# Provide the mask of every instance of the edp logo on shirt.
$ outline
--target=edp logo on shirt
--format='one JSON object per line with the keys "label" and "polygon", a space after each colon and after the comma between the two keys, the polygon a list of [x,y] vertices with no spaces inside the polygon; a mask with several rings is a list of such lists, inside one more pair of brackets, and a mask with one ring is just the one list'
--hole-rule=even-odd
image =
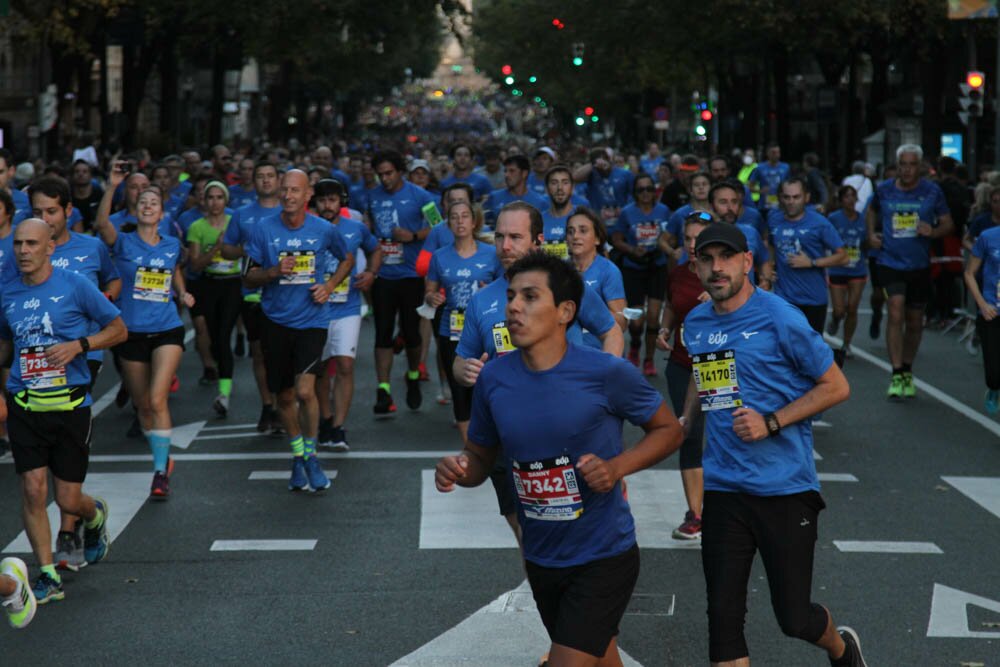
{"label": "edp logo on shirt", "polygon": [[728,339],[727,334],[721,331],[710,334],[708,338],[708,343],[712,345],[718,345],[725,344]]}

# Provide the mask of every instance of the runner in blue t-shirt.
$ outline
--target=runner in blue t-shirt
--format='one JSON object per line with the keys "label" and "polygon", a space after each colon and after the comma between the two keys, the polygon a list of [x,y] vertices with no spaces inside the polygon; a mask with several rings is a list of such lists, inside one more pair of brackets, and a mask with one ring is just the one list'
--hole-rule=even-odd
{"label": "runner in blue t-shirt", "polygon": [[484,176],[473,171],[475,166],[472,150],[467,144],[455,144],[451,150],[451,156],[453,170],[451,175],[441,181],[440,185],[443,190],[456,183],[465,183],[472,187],[474,194],[474,201],[482,201],[489,195],[492,189],[490,181]]}
{"label": "runner in blue t-shirt", "polygon": [[544,249],[550,254],[564,260],[569,258],[567,235],[567,225],[568,219],[575,207],[573,200],[573,187],[572,172],[566,165],[557,165],[549,170],[545,177],[546,193],[550,204],[542,212],[544,227]]}
{"label": "runner in blue t-shirt", "polygon": [[256,201],[257,197],[254,180],[255,166],[253,158],[243,157],[238,164],[238,174],[240,182],[229,186],[229,206],[235,210],[246,206]]}
{"label": "runner in blue t-shirt", "polygon": [[547,175],[557,161],[557,154],[553,149],[547,146],[542,146],[535,149],[531,161],[531,171],[528,176],[526,182],[528,189],[533,191],[538,194],[544,196],[548,196],[547,181]]}
{"label": "runner in blue t-shirt", "polygon": [[830,267],[827,271],[832,312],[826,331],[831,336],[837,335],[840,322],[844,322],[843,342],[841,348],[835,351],[835,358],[841,367],[850,354],[850,345],[857,326],[858,310],[863,290],[867,280],[867,263],[866,259],[867,233],[864,216],[856,211],[857,193],[853,186],[846,185],[838,187],[837,198],[840,207],[827,217],[844,243],[848,258],[847,265]]}
{"label": "runner in blue t-shirt", "polygon": [[687,177],[684,181],[689,198],[687,203],[676,209],[670,216],[665,229],[669,234],[669,245],[674,248],[673,257],[675,266],[689,261],[684,246],[684,224],[686,220],[693,211],[710,211],[712,208],[709,200],[712,184],[710,177],[706,172],[698,171]]}
{"label": "runner in blue t-shirt", "polygon": [[774,293],[802,310],[810,324],[821,335],[826,316],[828,297],[824,268],[846,265],[848,256],[842,240],[828,220],[820,214],[805,208],[809,196],[807,186],[801,178],[793,177],[780,184],[781,209],[769,219],[769,236],[774,249],[775,271]]}
{"label": "runner in blue t-shirt", "polygon": [[632,197],[634,174],[620,167],[614,167],[606,150],[601,148],[595,148],[590,152],[589,162],[574,170],[574,180],[587,185],[586,196],[592,208],[600,213],[601,217],[609,227],[618,216],[622,208],[628,204]]}
{"label": "runner in blue t-shirt", "polygon": [[[742,183],[735,179],[726,179],[713,184],[708,195],[710,206],[719,221],[737,226],[747,239],[748,246],[753,254],[753,267],[749,275],[752,282],[769,291],[772,287],[774,272],[774,265],[766,244],[754,225],[746,223],[746,213],[750,212],[760,218],[755,209],[746,209],[741,195]],[[684,262],[688,259],[685,251]]]}
{"label": "runner in blue t-shirt", "polygon": [[924,311],[931,294],[930,248],[932,240],[950,235],[954,229],[954,224],[942,191],[938,185],[920,177],[920,167],[923,156],[922,147],[912,144],[905,144],[897,149],[898,178],[880,183],[870,201],[866,220],[869,244],[879,252],[877,263],[878,279],[888,299],[888,319],[886,327],[886,344],[892,369],[892,378],[886,395],[893,400],[916,397],[916,389],[912,373],[912,366],[919,348],[924,324]]}
{"label": "runner in blue t-shirt", "polygon": [[[1,277],[9,264],[13,266],[15,261],[13,251],[13,230],[12,221],[15,211],[13,201],[9,193],[5,190],[0,189],[0,275]],[[0,367],[0,371],[5,375],[7,369]]]}
{"label": "runner in blue t-shirt", "polygon": [[51,229],[43,220],[28,218],[14,233],[20,276],[6,284],[0,296],[0,358],[14,357],[6,389],[6,421],[16,472],[22,478],[24,524],[41,572],[32,589],[39,605],[64,598],[61,579],[53,563],[50,526],[46,510],[49,469],[52,473],[55,501],[64,514],[81,517],[84,523],[84,554],[87,564],[101,561],[108,551],[107,502],[85,495],[81,489],[87,473],[90,444],[92,399],[88,390],[91,380],[85,354],[92,349],[105,349],[125,339],[127,333],[118,310],[86,277],[52,266],[49,258],[54,249]]}
{"label": "runner in blue t-shirt", "polygon": [[828,346],[798,310],[780,298],[757,288],[745,277],[753,263],[743,234],[733,225],[715,224],[706,227],[696,238],[694,261],[699,278],[712,299],[695,307],[685,318],[682,338],[692,360],[693,371],[684,413],[684,424],[692,423],[698,409],[705,414],[706,441],[703,459],[705,492],[702,522],[702,563],[707,584],[710,662],[750,664],[744,633],[747,585],[755,552],[759,550],[767,572],[775,614],[783,632],[825,648],[834,664],[864,665],[856,633],[848,628],[835,628],[829,611],[811,601],[812,575],[819,512],[824,506],[815,469],[810,417],[847,399],[850,389]]}
{"label": "runner in blue t-shirt", "polygon": [[[623,330],[628,325],[624,313],[626,305],[626,294],[620,269],[606,257],[605,247],[608,240],[608,235],[603,223],[591,209],[584,207],[577,207],[567,220],[567,239],[570,255],[574,266],[583,278],[586,288],[592,290],[604,301],[619,327]],[[583,331],[583,344],[598,349],[602,347],[601,341],[593,334],[588,331]]]}
{"label": "runner in blue t-shirt", "polygon": [[501,275],[502,271],[494,247],[477,241],[476,236],[483,224],[482,214],[478,207],[461,201],[448,208],[448,224],[454,235],[454,243],[439,249],[433,255],[427,276],[424,299],[426,304],[441,311],[440,317],[435,317],[437,342],[452,397],[453,414],[463,440],[466,435],[471,406],[472,389],[456,383],[453,371],[455,352],[465,324],[465,311],[473,295]]}
{"label": "runner in blue t-shirt", "polygon": [[790,166],[786,163],[780,161],[781,155],[781,150],[777,143],[771,143],[766,148],[765,154],[768,160],[759,164],[749,176],[748,185],[759,194],[759,208],[765,212],[779,207],[779,193],[780,185],[791,176]]}
{"label": "runner in blue t-shirt", "polygon": [[[311,208],[322,218],[337,228],[344,245],[344,255],[356,257],[358,252],[365,253],[366,263],[361,271],[356,261],[349,274],[335,287],[329,298],[330,319],[322,355],[323,367],[316,381],[320,418],[316,445],[340,452],[350,451],[344,426],[353,399],[354,385],[354,365],[361,324],[361,292],[370,290],[381,263],[381,251],[377,240],[364,223],[349,218],[349,197],[347,188],[337,180],[323,178],[315,186]],[[339,258],[327,253],[324,277],[328,278],[337,272],[340,262]]]}
{"label": "runner in blue t-shirt", "polygon": [[[129,332],[128,339],[114,349],[121,362],[122,377],[135,406],[140,426],[152,450],[154,474],[149,497],[165,500],[170,494],[169,479],[173,466],[169,453],[172,422],[168,404],[169,390],[184,351],[184,328],[173,301],[174,295],[189,308],[194,304],[194,297],[189,294],[180,265],[182,246],[177,238],[161,235],[158,230],[164,214],[161,190],[152,187],[139,194],[137,229],[120,233],[102,214],[98,214],[96,232],[110,249],[122,281],[122,290],[117,303]],[[122,182],[125,175],[113,167],[109,180],[109,192]]]}
{"label": "runner in blue t-shirt", "polygon": [[[975,241],[964,274],[966,285],[978,308],[976,324],[983,356],[983,361],[987,390],[984,400],[985,411],[994,416],[1000,408],[1000,318],[997,313],[1000,309],[1000,227],[994,226],[981,233]],[[982,269],[982,280],[981,287],[978,278]]]}
{"label": "runner in blue t-shirt", "polygon": [[[567,330],[581,304],[584,287],[580,276],[570,265],[544,253],[530,253],[509,267],[506,313],[511,341],[519,349],[486,365],[477,383],[468,440],[460,454],[439,460],[434,478],[439,492],[451,492],[456,485],[472,487],[483,483],[499,461],[510,467],[511,475],[504,482],[515,495],[527,576],[552,643],[548,658],[552,664],[581,664],[581,653],[608,661],[617,658],[618,625],[627,606],[638,575],[639,559],[633,519],[620,481],[626,476],[655,464],[677,449],[682,437],[680,426],[659,395],[625,360],[567,342]],[[623,421],[640,426],[645,434],[633,448],[623,449]]]}
{"label": "runner in blue t-shirt", "polygon": [[529,203],[540,211],[545,211],[549,205],[548,199],[544,196],[527,187],[527,179],[530,172],[530,162],[526,156],[518,154],[507,157],[503,163],[505,188],[492,191],[483,205],[487,225],[494,226],[499,213],[507,204],[518,201],[523,201]]}
{"label": "runner in blue t-shirt", "polygon": [[[248,288],[263,288],[261,302],[264,316],[262,336],[269,390],[277,396],[279,414],[293,453],[289,490],[323,491],[331,485],[315,455],[319,410],[315,388],[315,376],[322,372],[322,355],[330,319],[329,297],[349,274],[354,264],[354,256],[346,254],[343,240],[336,226],[308,212],[307,206],[314,192],[304,171],[293,169],[284,174],[281,184],[282,211],[255,224],[244,250],[250,263],[243,280]],[[340,261],[333,275],[326,276],[326,252]]]}
{"label": "runner in blue t-shirt", "polygon": [[[629,321],[630,342],[628,360],[636,366],[640,367],[640,351],[645,340],[645,352],[641,366],[643,375],[650,377],[657,375],[653,359],[662,306],[666,292],[667,258],[663,250],[670,247],[666,224],[671,217],[669,208],[664,204],[656,202],[656,189],[653,177],[641,173],[635,180],[634,193],[635,202],[622,208],[616,227],[611,230],[612,243],[622,254],[622,275],[628,307],[644,311],[642,316]],[[706,188],[702,198],[708,197]],[[674,238],[683,238],[683,233]]]}

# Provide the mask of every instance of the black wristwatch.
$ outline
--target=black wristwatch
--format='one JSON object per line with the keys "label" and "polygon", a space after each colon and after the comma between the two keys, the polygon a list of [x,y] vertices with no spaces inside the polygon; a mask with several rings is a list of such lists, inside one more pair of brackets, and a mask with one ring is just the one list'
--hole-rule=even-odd
{"label": "black wristwatch", "polygon": [[775,414],[773,413],[768,413],[763,416],[768,432],[768,436],[772,437],[778,434],[781,430],[781,426]]}
{"label": "black wristwatch", "polygon": [[86,353],[90,351],[90,344],[87,337],[82,337],[77,340],[80,344],[82,349],[82,353],[86,354]]}

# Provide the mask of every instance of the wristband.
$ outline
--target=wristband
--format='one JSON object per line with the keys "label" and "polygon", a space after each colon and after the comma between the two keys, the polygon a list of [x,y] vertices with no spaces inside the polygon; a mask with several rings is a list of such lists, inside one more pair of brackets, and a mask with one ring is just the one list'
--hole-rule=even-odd
{"label": "wristband", "polygon": [[78,339],[79,344],[81,345],[82,351],[85,354],[89,352],[90,348],[90,343],[86,337],[82,337]]}
{"label": "wristband", "polygon": [[768,413],[763,416],[768,432],[768,436],[771,437],[775,436],[781,431],[781,426],[775,414],[773,413]]}

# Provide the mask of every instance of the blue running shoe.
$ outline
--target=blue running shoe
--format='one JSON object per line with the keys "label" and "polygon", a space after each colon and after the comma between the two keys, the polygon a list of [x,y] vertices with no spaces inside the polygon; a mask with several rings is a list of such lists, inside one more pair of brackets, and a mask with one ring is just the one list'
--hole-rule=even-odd
{"label": "blue running shoe", "polygon": [[303,457],[295,456],[293,459],[291,475],[288,486],[290,491],[299,491],[308,490],[309,486],[309,481],[306,472],[306,466]]}
{"label": "blue running shoe", "polygon": [[94,528],[89,528],[84,523],[84,553],[87,563],[91,564],[99,562],[105,558],[110,548],[110,539],[108,534],[107,525],[109,513],[108,502],[101,498],[96,498],[94,502],[103,515],[100,525]]}
{"label": "blue running shoe", "polygon": [[1000,390],[987,390],[984,401],[984,407],[986,412],[991,415],[995,415],[1000,409]]}
{"label": "blue running shoe", "polygon": [[65,596],[61,582],[57,582],[48,573],[42,572],[33,587],[33,592],[38,605],[44,605],[51,601],[63,600]]}
{"label": "blue running shoe", "polygon": [[318,460],[314,455],[305,459],[305,469],[308,476],[309,486],[313,492],[326,490],[332,484],[323,471]]}

